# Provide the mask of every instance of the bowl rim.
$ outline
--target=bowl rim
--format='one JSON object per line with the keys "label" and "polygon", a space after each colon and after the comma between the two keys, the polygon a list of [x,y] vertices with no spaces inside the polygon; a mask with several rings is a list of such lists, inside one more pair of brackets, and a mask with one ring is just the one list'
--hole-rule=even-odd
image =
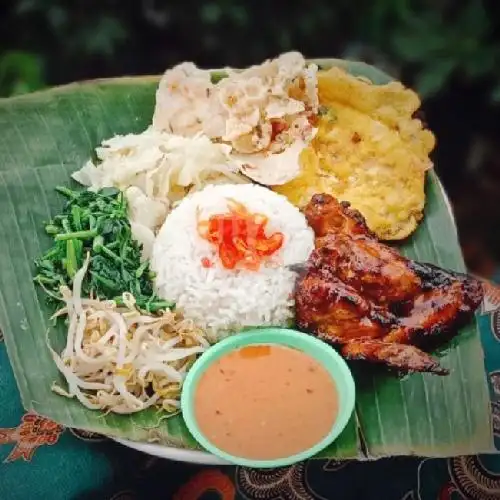
{"label": "bowl rim", "polygon": [[[287,328],[272,327],[247,330],[224,339],[212,346],[197,359],[188,372],[183,384],[181,394],[181,410],[184,421],[190,433],[203,449],[228,462],[236,465],[255,468],[271,468],[288,466],[301,461],[311,458],[332,443],[342,432],[349,421],[354,410],[356,389],[352,373],[344,359],[328,344],[308,334]],[[326,436],[313,446],[294,455],[271,460],[257,460],[234,456],[220,449],[209,441],[200,430],[195,419],[193,401],[197,384],[201,376],[211,364],[227,353],[247,346],[261,344],[281,345],[298,349],[312,357],[326,368],[338,387],[340,379],[346,385],[343,397],[339,401],[339,407],[338,414],[330,430]],[[332,362],[327,366],[320,356]],[[296,343],[302,344],[297,348]]]}

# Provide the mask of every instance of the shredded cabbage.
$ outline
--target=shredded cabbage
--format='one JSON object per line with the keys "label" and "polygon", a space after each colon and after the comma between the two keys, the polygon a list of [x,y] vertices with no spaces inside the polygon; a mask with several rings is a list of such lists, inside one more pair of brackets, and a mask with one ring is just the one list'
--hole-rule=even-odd
{"label": "shredded cabbage", "polygon": [[230,157],[231,146],[215,144],[206,136],[182,137],[150,128],[139,134],[119,135],[105,141],[95,150],[99,163],[88,162],[78,171],[72,175],[75,180],[95,191],[104,187],[117,187],[125,192],[129,208],[129,216],[135,237],[144,244],[144,257],[148,258],[147,251],[150,247],[151,237],[164,221],[172,205],[180,200],[188,193],[202,189],[208,184],[249,182],[246,178],[239,173],[240,164]]}

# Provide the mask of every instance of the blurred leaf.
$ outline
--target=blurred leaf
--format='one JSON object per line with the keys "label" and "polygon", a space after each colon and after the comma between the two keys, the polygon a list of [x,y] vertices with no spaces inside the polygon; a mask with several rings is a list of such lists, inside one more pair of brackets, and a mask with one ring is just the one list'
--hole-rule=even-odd
{"label": "blurred leaf", "polygon": [[422,98],[427,98],[432,96],[439,92],[444,86],[446,82],[456,68],[457,64],[454,59],[444,59],[446,60],[439,61],[424,67],[417,75],[415,83],[416,88]]}
{"label": "blurred leaf", "polygon": [[23,94],[28,93],[34,90],[36,90],[29,85],[26,81],[22,80],[15,80],[11,86],[9,94],[10,96],[14,96]]}
{"label": "blurred leaf", "polygon": [[117,47],[126,37],[126,33],[119,20],[104,15],[91,25],[89,24],[82,33],[83,38],[85,42],[84,47],[86,52],[90,55],[103,55],[110,58],[116,51]]}
{"label": "blurred leaf", "polygon": [[[378,45],[382,45],[387,37],[386,28],[387,24],[390,23],[392,17],[394,16],[395,12],[393,1],[389,0],[389,1],[378,1],[373,2],[370,8],[369,15],[365,17],[363,23],[365,32],[370,39]],[[397,4],[399,0],[395,0]]]}
{"label": "blurred leaf", "polygon": [[399,21],[403,24],[410,25],[415,22],[415,13],[411,6],[411,0],[394,0],[394,7],[396,11]]}
{"label": "blurred leaf", "polygon": [[43,71],[43,66],[41,57],[37,54],[21,51],[8,51],[0,56],[0,95],[6,96],[29,92],[40,89],[44,86]]}
{"label": "blurred leaf", "polygon": [[36,0],[18,0],[16,3],[16,7],[15,9],[16,13],[21,15],[26,14],[28,14],[39,9],[39,6],[40,2]]}
{"label": "blurred leaf", "polygon": [[495,87],[492,90],[490,96],[491,101],[495,104],[500,104],[500,82],[497,82]]}
{"label": "blurred leaf", "polygon": [[396,54],[406,62],[415,63],[425,62],[437,54],[446,52],[447,44],[446,36],[444,32],[428,32],[426,37],[419,33],[403,32],[396,32],[393,38],[393,47]]}
{"label": "blurred leaf", "polygon": [[60,30],[68,21],[68,12],[62,7],[57,5],[50,7],[47,11],[47,18],[52,28],[56,30]]}
{"label": "blurred leaf", "polygon": [[301,32],[305,35],[311,35],[314,33],[316,25],[316,21],[314,17],[310,11],[303,15],[299,21],[299,28]]}
{"label": "blurred leaf", "polygon": [[[424,11],[422,7],[413,10],[409,9],[410,0],[402,0],[398,5],[399,23],[396,23],[391,45],[394,54],[405,64],[417,71],[416,86],[423,96],[430,96],[442,91],[453,71],[460,71],[471,82],[480,79],[496,78],[499,73],[497,62],[500,58],[500,46],[490,41],[488,37],[492,29],[492,25],[482,1],[478,0],[469,0],[465,6],[459,9],[451,10],[451,2],[432,3],[432,7]],[[446,23],[442,19],[449,19]]]}
{"label": "blurred leaf", "polygon": [[200,11],[200,15],[202,20],[209,24],[216,24],[219,20],[222,14],[222,10],[218,4],[214,2],[209,3],[205,3],[202,7]]}
{"label": "blurred leaf", "polygon": [[278,42],[281,50],[286,51],[291,49],[292,47],[292,42],[290,34],[286,29],[282,28],[277,30],[276,35],[278,39]]}
{"label": "blurred leaf", "polygon": [[500,52],[497,47],[487,47],[483,48],[479,48],[473,53],[470,56],[464,65],[466,74],[470,78],[475,79],[494,72],[497,58]]}
{"label": "blurred leaf", "polygon": [[154,0],[142,0],[142,11],[145,18],[149,23],[156,27],[164,27],[170,23],[172,17],[170,8],[168,5],[164,5],[162,2],[158,2]]}
{"label": "blurred leaf", "polygon": [[232,21],[234,21],[236,25],[241,26],[245,26],[248,22],[248,14],[247,10],[244,6],[240,5],[231,5],[229,9],[228,8],[228,13]]}
{"label": "blurred leaf", "polygon": [[219,49],[221,42],[219,38],[216,34],[212,33],[210,33],[205,36],[203,40],[203,48],[207,50],[208,51],[215,51]]}
{"label": "blurred leaf", "polygon": [[471,37],[475,39],[482,37],[490,30],[490,22],[487,15],[482,0],[469,0],[468,4],[464,7],[459,15],[456,27],[460,32],[464,38]]}

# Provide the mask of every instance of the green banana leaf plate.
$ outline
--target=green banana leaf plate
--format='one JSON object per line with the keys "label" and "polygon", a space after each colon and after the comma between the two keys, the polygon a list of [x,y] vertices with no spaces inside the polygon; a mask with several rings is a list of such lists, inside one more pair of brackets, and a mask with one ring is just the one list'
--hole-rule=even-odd
{"label": "green banana leaf plate", "polygon": [[[43,222],[60,210],[63,200],[53,191],[57,184],[74,184],[69,175],[81,167],[101,141],[114,135],[141,132],[151,123],[158,77],[130,77],[79,83],[0,101],[0,325],[4,333],[8,352],[25,408],[38,413],[68,427],[79,428],[130,441],[160,444],[163,450],[179,451],[179,459],[197,461],[196,451],[187,457],[187,450],[199,450],[179,415],[168,417],[152,409],[130,416],[120,416],[87,410],[77,402],[57,395],[50,390],[53,381],[62,382],[46,344],[47,331],[57,348],[64,346],[65,328],[54,330],[49,323],[50,313],[42,293],[32,283],[33,260],[49,246],[50,242],[43,230]],[[460,331],[459,337],[439,353],[442,364],[452,372],[447,378],[418,373],[401,379],[379,373],[365,372],[356,374],[357,390],[356,411],[343,434],[332,446],[322,452],[321,456],[340,459],[377,457],[398,455],[449,456],[493,451],[489,398],[483,364],[483,354],[476,321]],[[463,272],[464,266],[452,214],[445,194],[436,175],[430,172],[427,179],[427,200],[424,220],[412,238],[400,248],[406,256]],[[378,85],[390,81],[390,77],[375,68],[363,63],[322,58],[316,61],[323,66],[340,65],[353,74],[365,76]]]}

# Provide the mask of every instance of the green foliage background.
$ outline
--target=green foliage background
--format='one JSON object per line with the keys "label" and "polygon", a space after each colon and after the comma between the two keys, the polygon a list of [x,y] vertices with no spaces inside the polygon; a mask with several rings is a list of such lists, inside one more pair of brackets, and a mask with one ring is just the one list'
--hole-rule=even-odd
{"label": "green foliage background", "polygon": [[410,72],[417,88],[425,97],[442,92],[454,77],[459,77],[472,83],[481,79],[488,80],[490,100],[500,102],[500,45],[492,36],[498,21],[495,4],[474,0],[462,2],[443,1],[379,0],[342,1],[314,0],[308,2],[232,0],[180,1],[139,0],[130,2],[114,0],[18,0],[4,2],[5,14],[1,16],[0,95],[12,95],[71,80],[124,73],[159,72],[183,59],[192,59],[207,65],[245,65],[287,50],[299,49],[309,56],[346,55],[369,57],[397,72]]}

